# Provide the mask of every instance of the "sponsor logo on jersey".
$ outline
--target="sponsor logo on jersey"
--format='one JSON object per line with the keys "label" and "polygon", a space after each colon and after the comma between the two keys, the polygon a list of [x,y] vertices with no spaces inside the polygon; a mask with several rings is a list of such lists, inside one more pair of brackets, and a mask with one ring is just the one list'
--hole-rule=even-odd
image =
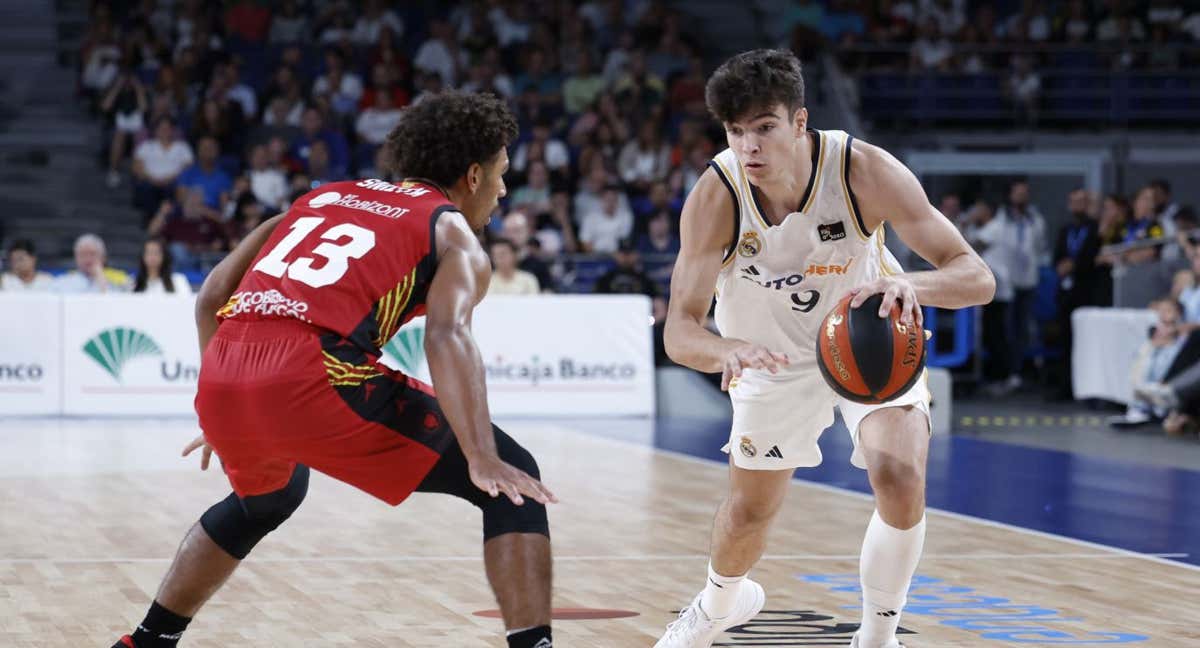
{"label": "sponsor logo on jersey", "polygon": [[360,187],[368,189],[389,193],[397,193],[412,197],[420,197],[431,193],[430,189],[417,183],[411,182],[402,182],[399,186],[379,179],[367,179],[355,184]]}
{"label": "sponsor logo on jersey", "polygon": [[846,237],[845,224],[841,221],[833,223],[818,224],[818,229],[819,237],[822,242],[826,242],[840,240]]}
{"label": "sponsor logo on jersey", "polygon": [[845,275],[848,271],[855,257],[852,257],[842,265],[834,264],[825,265],[817,264],[810,264],[805,271],[805,275]]}
{"label": "sponsor logo on jersey", "polygon": [[750,231],[743,234],[741,239],[738,244],[737,249],[738,254],[747,258],[758,255],[762,251],[763,245],[761,240],[756,232]]}
{"label": "sponsor logo on jersey", "polygon": [[408,213],[410,209],[372,200],[360,199],[357,194],[349,194],[343,195],[333,191],[323,193],[311,199],[307,205],[311,208],[320,208],[332,205],[363,211],[390,218],[399,218]]}
{"label": "sponsor logo on jersey", "polygon": [[741,278],[766,288],[772,288],[775,290],[781,290],[795,286],[803,281],[804,275],[797,273],[791,274],[784,277],[774,278],[763,280],[757,279],[762,274],[755,266],[748,266],[741,269],[742,273]]}
{"label": "sponsor logo on jersey", "polygon": [[309,309],[309,305],[305,302],[287,297],[277,290],[272,289],[264,291],[246,291],[235,293],[225,305],[216,314],[222,319],[232,317],[244,313],[253,313],[266,316],[278,316],[295,318],[306,322],[310,321],[305,315]]}

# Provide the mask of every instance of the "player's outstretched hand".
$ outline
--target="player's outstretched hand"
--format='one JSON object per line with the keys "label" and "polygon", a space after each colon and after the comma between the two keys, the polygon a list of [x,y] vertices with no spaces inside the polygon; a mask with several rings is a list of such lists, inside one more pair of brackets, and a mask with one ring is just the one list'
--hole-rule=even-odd
{"label": "player's outstretched hand", "polygon": [[850,303],[850,308],[857,308],[868,298],[876,294],[883,294],[879,314],[881,318],[888,316],[894,306],[899,304],[901,309],[900,322],[906,325],[923,325],[923,315],[920,305],[917,300],[915,289],[907,279],[900,275],[894,275],[881,277],[849,291],[853,297]]}
{"label": "player's outstretched hand", "polygon": [[522,505],[524,501],[523,495],[528,496],[543,504],[558,503],[557,497],[538,480],[498,458],[494,456],[471,461],[469,467],[470,477],[475,486],[486,492],[493,497],[497,497],[503,492],[515,505]]}
{"label": "player's outstretched hand", "polygon": [[195,450],[199,448],[203,448],[201,459],[201,469],[207,471],[213,451],[212,447],[208,444],[202,433],[189,443],[183,450],[181,456],[186,457]]}
{"label": "player's outstretched hand", "polygon": [[725,357],[723,364],[721,389],[727,392],[729,388],[731,380],[741,376],[743,369],[763,369],[775,374],[781,366],[786,366],[790,361],[786,354],[771,351],[765,347],[756,344],[746,343],[737,347]]}

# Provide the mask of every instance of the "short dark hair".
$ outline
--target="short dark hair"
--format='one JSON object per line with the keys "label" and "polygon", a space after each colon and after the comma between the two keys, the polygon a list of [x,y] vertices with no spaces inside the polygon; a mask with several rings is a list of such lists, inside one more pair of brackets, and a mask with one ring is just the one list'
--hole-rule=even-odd
{"label": "short dark hair", "polygon": [[781,49],[758,49],[736,55],[721,65],[708,80],[705,93],[707,107],[714,117],[724,123],[733,122],[745,117],[753,110],[770,108],[781,103],[788,109],[789,116],[805,104],[805,93],[801,62],[792,52]]}
{"label": "short dark hair", "polygon": [[446,187],[453,185],[464,175],[473,163],[486,164],[514,140],[518,132],[517,122],[504,102],[493,95],[447,91],[431,95],[403,111],[399,122],[387,138],[388,158],[392,171],[402,177],[426,178]]}
{"label": "short dark hair", "polygon": [[1148,184],[1156,189],[1160,190],[1167,195],[1171,195],[1171,186],[1168,180],[1164,178],[1157,178],[1150,181]]}
{"label": "short dark hair", "polygon": [[492,247],[499,245],[508,247],[515,255],[517,252],[517,247],[514,242],[507,238],[501,237],[497,237],[490,242]]}
{"label": "short dark hair", "polygon": [[13,240],[8,249],[8,254],[11,254],[16,251],[23,251],[32,256],[36,256],[36,249],[32,240],[25,238]]}

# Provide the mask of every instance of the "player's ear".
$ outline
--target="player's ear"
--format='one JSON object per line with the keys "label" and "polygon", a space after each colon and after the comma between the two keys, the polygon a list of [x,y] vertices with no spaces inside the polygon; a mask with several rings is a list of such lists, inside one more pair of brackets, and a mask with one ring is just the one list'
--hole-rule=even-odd
{"label": "player's ear", "polygon": [[794,112],[793,121],[797,135],[797,137],[806,136],[808,113],[806,107],[800,107]]}
{"label": "player's ear", "polygon": [[469,167],[466,174],[467,186],[470,193],[475,193],[481,185],[483,177],[483,170],[481,165],[474,161]]}

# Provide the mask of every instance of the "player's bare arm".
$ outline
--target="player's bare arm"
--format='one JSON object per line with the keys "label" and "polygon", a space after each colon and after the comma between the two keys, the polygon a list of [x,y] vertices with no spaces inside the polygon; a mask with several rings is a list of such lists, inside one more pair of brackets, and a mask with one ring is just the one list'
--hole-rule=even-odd
{"label": "player's bare arm", "polygon": [[881,277],[854,290],[851,306],[856,307],[873,294],[883,294],[880,315],[885,316],[897,302],[901,305],[903,321],[920,325],[923,321],[921,305],[954,309],[988,303],[994,295],[995,281],[989,268],[966,241],[956,227],[929,202],[924,190],[912,172],[893,156],[879,147],[856,141],[852,149],[850,180],[867,230],[872,231],[885,221],[891,224],[899,238],[924,259],[933,264],[936,270],[911,272]]}
{"label": "player's bare arm", "polygon": [[704,172],[687,198],[682,212],[680,229],[681,249],[674,266],[664,338],[667,353],[676,362],[703,372],[722,372],[722,389],[727,389],[732,378],[740,376],[743,368],[764,369],[773,373],[788,362],[786,355],[746,341],[722,337],[711,332],[704,325],[712,300],[714,290],[725,252],[733,245],[731,224],[735,208],[730,194],[711,168]]}
{"label": "player's bare arm", "polygon": [[435,230],[438,265],[429,289],[426,317],[425,348],[433,384],[438,393],[438,400],[468,462],[473,483],[494,497],[504,492],[515,504],[523,504],[523,494],[544,504],[557,501],[553,493],[530,475],[502,461],[498,456],[487,403],[485,375],[482,359],[471,331],[472,311],[486,293],[491,273],[490,261],[464,217],[456,212],[447,212],[440,217]]}
{"label": "player's bare arm", "polygon": [[217,329],[216,313],[230,299],[249,267],[273,232],[276,226],[287,213],[273,217],[262,223],[243,239],[240,244],[216,265],[206,278],[199,291],[195,305],[195,315],[199,336],[200,349],[202,354]]}
{"label": "player's bare arm", "polygon": [[[229,254],[217,264],[205,279],[196,298],[195,313],[201,355],[218,328],[217,312],[229,299],[238,286],[250,265],[285,214],[280,214],[260,224]],[[201,470],[208,470],[213,452],[202,434],[186,445],[181,454],[187,456],[197,449],[204,448],[201,457]]]}

